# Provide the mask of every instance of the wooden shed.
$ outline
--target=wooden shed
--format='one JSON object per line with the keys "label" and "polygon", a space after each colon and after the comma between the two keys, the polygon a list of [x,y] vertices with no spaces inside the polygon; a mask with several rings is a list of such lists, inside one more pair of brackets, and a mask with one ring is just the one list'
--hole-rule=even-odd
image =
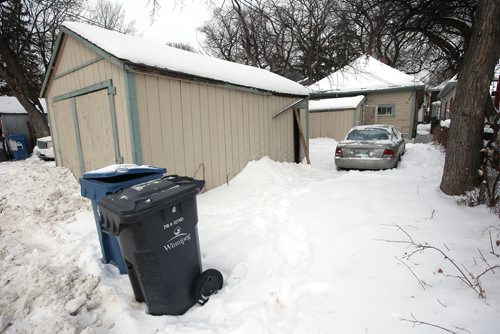
{"label": "wooden shed", "polygon": [[383,63],[368,55],[363,55],[346,66],[313,84],[309,88],[312,92],[310,96],[311,100],[345,97],[352,97],[358,95],[364,95],[366,99],[363,105],[361,124],[389,124],[414,137],[416,133],[417,113],[423,101],[424,95],[424,84],[418,80],[412,75],[408,75]]}
{"label": "wooden shed", "polygon": [[[32,126],[27,112],[24,108],[14,96],[0,96],[0,137],[7,137],[8,135],[21,134],[25,135],[28,143],[27,152],[31,153],[36,142],[36,140]],[[45,107],[45,101],[41,98],[40,103]]]}
{"label": "wooden shed", "polygon": [[341,141],[352,127],[362,124],[363,118],[363,104],[365,100],[365,96],[361,95],[350,97],[344,97],[314,100],[309,101],[309,135],[311,138],[320,137],[328,137],[336,140]]}
{"label": "wooden shed", "polygon": [[208,189],[225,183],[243,169],[247,162],[266,156],[278,161],[300,161],[302,153],[293,109],[299,109],[300,123],[307,130],[307,107],[308,91],[301,85],[265,70],[229,62],[151,42],[135,37],[81,23],[65,22],[61,28],[41,94],[47,101],[57,164],[71,169],[76,177],[87,171],[115,163],[133,163],[166,167],[169,173],[191,176],[206,179]]}

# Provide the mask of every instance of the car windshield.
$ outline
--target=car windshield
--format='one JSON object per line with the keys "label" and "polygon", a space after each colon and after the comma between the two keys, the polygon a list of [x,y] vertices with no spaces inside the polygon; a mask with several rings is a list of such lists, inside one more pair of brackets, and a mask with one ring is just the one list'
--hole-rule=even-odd
{"label": "car windshield", "polygon": [[389,139],[389,134],[385,129],[373,128],[367,128],[365,129],[357,129],[353,130],[348,134],[346,139],[349,140],[385,140]]}

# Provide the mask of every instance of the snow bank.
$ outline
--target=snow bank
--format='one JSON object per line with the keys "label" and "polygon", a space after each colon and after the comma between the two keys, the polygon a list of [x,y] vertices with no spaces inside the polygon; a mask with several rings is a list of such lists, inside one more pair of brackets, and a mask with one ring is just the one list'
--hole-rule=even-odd
{"label": "snow bank", "polygon": [[451,120],[449,119],[445,119],[447,120],[441,120],[440,122],[440,126],[443,127],[449,128],[451,123]]}
{"label": "snow bank", "polygon": [[431,128],[431,124],[418,124],[417,127],[417,134],[422,135],[426,135],[430,134]]}
{"label": "snow bank", "polygon": [[[0,326],[8,332],[161,333],[429,333],[435,330],[427,326],[415,326],[399,319],[412,317],[456,331],[491,334],[498,333],[500,306],[500,282],[497,271],[484,275],[480,280],[488,298],[481,299],[457,277],[457,270],[440,254],[431,250],[416,253],[409,262],[403,257],[414,250],[408,244],[387,242],[408,240],[402,228],[416,241],[438,247],[460,265],[476,275],[488,268],[478,254],[478,248],[490,265],[498,264],[499,259],[490,254],[489,230],[494,240],[499,239],[500,221],[483,207],[459,207],[453,198],[444,195],[438,190],[445,154],[434,145],[409,144],[398,169],[382,171],[336,171],[333,164],[336,141],[326,138],[311,140],[311,165],[274,162],[268,158],[250,162],[242,172],[227,185],[221,186],[198,197],[199,223],[202,262],[205,268],[217,268],[224,274],[225,287],[203,307],[195,306],[182,316],[151,317],[145,313],[145,305],[136,302],[127,277],[119,275],[115,267],[101,263],[94,223],[89,203],[79,197],[78,184],[66,169],[54,167],[53,163],[16,162],[0,164],[0,175],[4,183],[0,191],[0,264],[2,269],[0,299]],[[426,284],[423,290],[407,266]]]}

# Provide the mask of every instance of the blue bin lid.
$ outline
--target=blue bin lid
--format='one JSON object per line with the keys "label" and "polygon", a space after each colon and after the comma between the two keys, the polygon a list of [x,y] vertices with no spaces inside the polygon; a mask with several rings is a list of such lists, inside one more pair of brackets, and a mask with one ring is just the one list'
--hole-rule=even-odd
{"label": "blue bin lid", "polygon": [[27,139],[26,135],[22,134],[11,134],[7,136],[7,139],[11,140],[15,140],[17,141],[22,140],[26,141]]}
{"label": "blue bin lid", "polygon": [[115,177],[123,175],[144,174],[163,174],[166,172],[166,168],[161,168],[144,165],[128,164],[114,164],[102,168],[84,173],[82,176],[83,179],[98,179]]}
{"label": "blue bin lid", "polygon": [[118,190],[125,189],[137,184],[153,180],[161,177],[166,172],[166,168],[153,167],[151,166],[131,164],[115,164],[96,170],[90,171],[82,175],[80,179],[81,193],[82,196],[97,201],[106,195],[114,192]]}

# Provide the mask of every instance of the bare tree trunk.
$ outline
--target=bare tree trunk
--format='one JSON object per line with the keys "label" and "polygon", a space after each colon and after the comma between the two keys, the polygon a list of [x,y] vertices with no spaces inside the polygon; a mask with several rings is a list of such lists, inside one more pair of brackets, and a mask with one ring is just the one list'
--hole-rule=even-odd
{"label": "bare tree trunk", "polygon": [[482,145],[483,131],[485,120],[486,103],[489,93],[488,89],[492,79],[493,69],[500,55],[500,25],[498,21],[500,14],[500,0],[480,0],[473,25],[470,43],[465,53],[458,79],[456,94],[456,108],[452,114],[447,150],[443,175],[440,187],[443,192],[449,195],[455,195],[462,194],[478,185],[479,179],[478,170],[480,166],[480,152]]}
{"label": "bare tree trunk", "polygon": [[43,109],[38,99],[38,92],[35,92],[28,79],[23,72],[14,54],[10,49],[6,41],[0,38],[0,56],[5,65],[0,64],[0,77],[5,80],[18,100],[27,112],[34,131],[37,138],[48,136],[50,134],[47,120],[43,115]]}

